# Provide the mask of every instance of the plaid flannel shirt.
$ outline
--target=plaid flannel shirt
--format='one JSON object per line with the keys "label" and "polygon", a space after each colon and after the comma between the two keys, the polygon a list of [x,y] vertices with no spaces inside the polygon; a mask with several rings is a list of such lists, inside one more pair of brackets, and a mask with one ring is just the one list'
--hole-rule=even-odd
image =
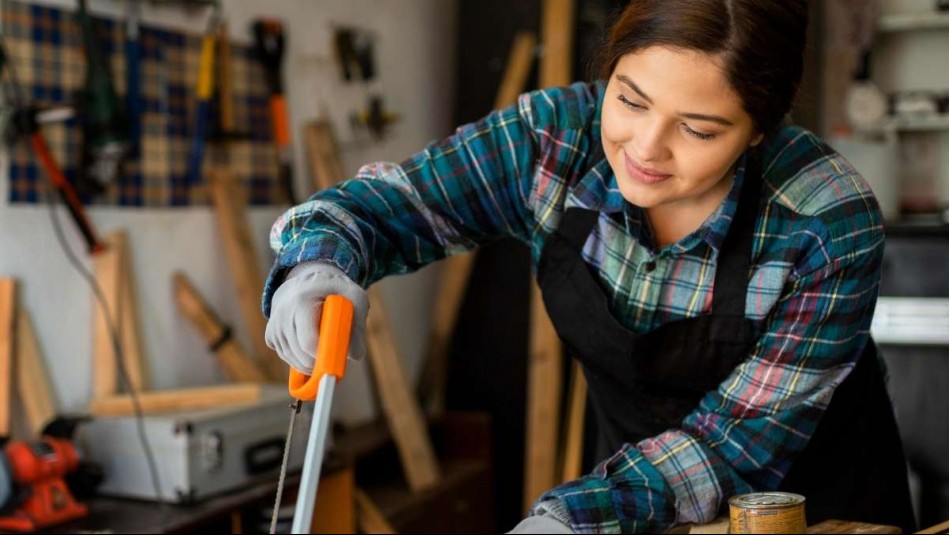
{"label": "plaid flannel shirt", "polygon": [[[867,340],[878,287],[884,238],[882,217],[869,187],[852,166],[811,133],[797,126],[784,126],[763,142],[763,197],[756,226],[751,275],[746,302],[746,316],[762,323],[762,333],[748,357],[675,428],[637,443],[629,443],[587,475],[548,491],[537,504],[570,524],[575,531],[608,532],[658,531],[677,523],[711,521],[734,494],[775,488],[810,438],[835,389],[853,367]],[[743,160],[725,202],[694,232],[673,244],[655,249],[643,210],[625,201],[601,149],[599,116],[605,88],[604,82],[535,91],[521,96],[517,104],[465,125],[400,164],[379,163],[363,167],[354,178],[317,193],[279,218],[272,228],[271,245],[277,257],[265,289],[263,309],[268,316],[271,296],[289,269],[303,261],[332,262],[364,287],[386,275],[410,272],[446,256],[466,251],[501,237],[514,237],[530,245],[535,268],[545,239],[556,228],[566,207],[579,206],[602,212],[583,252],[618,321],[633,332],[646,332],[668,322],[709,313],[718,250],[730,224],[743,181]]]}

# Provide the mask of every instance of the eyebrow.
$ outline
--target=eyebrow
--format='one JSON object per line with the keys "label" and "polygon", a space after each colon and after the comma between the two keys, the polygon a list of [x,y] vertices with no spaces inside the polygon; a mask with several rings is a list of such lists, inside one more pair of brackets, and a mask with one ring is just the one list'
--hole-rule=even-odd
{"label": "eyebrow", "polygon": [[[725,126],[733,126],[734,123],[722,117],[713,115],[687,112],[683,113],[681,112],[677,114],[681,117],[697,120],[712,122]],[[638,85],[625,75],[618,75],[617,78],[629,87],[642,98],[650,104],[653,104],[652,99],[641,90]]]}

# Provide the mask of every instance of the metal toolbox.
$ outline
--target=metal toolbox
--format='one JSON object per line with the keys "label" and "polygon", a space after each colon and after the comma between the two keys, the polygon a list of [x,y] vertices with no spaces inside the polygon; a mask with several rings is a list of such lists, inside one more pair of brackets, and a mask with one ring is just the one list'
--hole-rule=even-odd
{"label": "metal toolbox", "polygon": [[[253,484],[277,478],[289,424],[291,399],[285,388],[266,386],[262,388],[260,400],[254,404],[205,410],[171,412],[143,416],[144,433],[157,465],[162,501],[177,503],[192,503]],[[100,494],[154,500],[156,493],[135,419],[131,416],[97,418],[79,427],[77,442],[85,458],[102,465],[105,477],[99,489]],[[313,408],[308,402],[296,417],[288,470],[301,469]]]}

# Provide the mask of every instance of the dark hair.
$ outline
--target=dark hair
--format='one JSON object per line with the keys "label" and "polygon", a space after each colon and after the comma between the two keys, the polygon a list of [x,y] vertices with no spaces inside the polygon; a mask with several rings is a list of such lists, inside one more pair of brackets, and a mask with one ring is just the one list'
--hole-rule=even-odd
{"label": "dark hair", "polygon": [[741,99],[745,110],[751,117],[757,132],[768,134],[780,124],[790,109],[802,76],[808,14],[806,0],[631,0],[611,28],[608,40],[600,51],[597,61],[601,78],[609,79],[621,56],[655,45],[662,45],[697,50],[718,56],[729,81]]}

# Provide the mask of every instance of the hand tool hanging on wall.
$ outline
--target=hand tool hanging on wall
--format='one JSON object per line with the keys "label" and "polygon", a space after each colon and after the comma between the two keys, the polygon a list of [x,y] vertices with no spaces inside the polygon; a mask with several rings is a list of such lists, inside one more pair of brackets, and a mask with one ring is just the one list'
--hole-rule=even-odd
{"label": "hand tool hanging on wall", "polygon": [[93,193],[101,192],[106,185],[114,183],[120,175],[122,163],[128,152],[127,124],[113,86],[110,70],[94,32],[93,24],[86,7],[86,0],[79,0],[75,18],[80,27],[86,61],[86,79],[83,89],[80,93],[77,107],[83,127],[83,164],[81,169],[82,185],[90,188]]}
{"label": "hand tool hanging on wall", "polygon": [[0,73],[9,73],[13,89],[10,93],[14,111],[5,136],[10,144],[21,137],[28,138],[31,149],[63,200],[73,220],[87,244],[88,252],[95,254],[104,249],[102,243],[87,216],[77,193],[53,158],[38,123],[38,110],[27,102],[24,92],[16,77],[4,43],[0,40]]}
{"label": "hand tool hanging on wall", "polygon": [[141,54],[140,31],[141,6],[139,0],[129,0],[127,4],[125,53],[126,65],[126,107],[128,139],[129,143],[128,152],[129,156],[137,157],[140,153],[142,102],[140,90],[140,72]]}
{"label": "hand tool hanging on wall", "polygon": [[206,31],[202,41],[196,96],[195,117],[194,127],[186,174],[189,183],[196,184],[201,182],[204,151],[211,108],[211,102],[214,90],[215,56],[215,44],[217,37],[217,27],[220,21],[219,7],[215,5]]}
{"label": "hand tool hanging on wall", "polygon": [[271,19],[257,19],[252,25],[256,51],[265,71],[270,93],[270,104],[275,140],[279,153],[281,180],[290,203],[297,204],[293,186],[289,119],[282,81],[282,63],[286,37],[282,22]]}
{"label": "hand tool hanging on wall", "polygon": [[295,401],[291,406],[291,415],[278,484],[276,499],[269,533],[274,533],[285,479],[296,414],[301,410],[302,402],[316,399],[292,524],[292,533],[309,533],[321,470],[335,385],[345,374],[348,349],[354,311],[354,305],[341,295],[330,295],[324,301],[319,329],[319,337],[315,364],[311,377],[294,370],[290,371],[289,390]]}

